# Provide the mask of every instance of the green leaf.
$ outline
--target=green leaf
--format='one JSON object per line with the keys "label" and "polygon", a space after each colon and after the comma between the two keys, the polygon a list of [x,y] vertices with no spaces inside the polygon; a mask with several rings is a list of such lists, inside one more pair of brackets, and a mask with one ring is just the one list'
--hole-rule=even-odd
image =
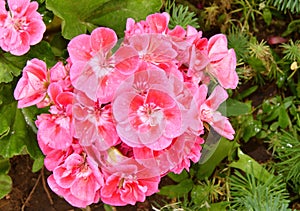
{"label": "green leaf", "polygon": [[207,202],[209,201],[209,190],[207,190],[206,186],[202,185],[195,185],[192,190],[191,193],[191,201],[196,205],[201,206]]}
{"label": "green leaf", "polygon": [[278,122],[280,127],[284,129],[285,128],[289,125],[290,121],[290,119],[286,109],[285,109],[284,105],[282,105],[280,106],[279,115]]}
{"label": "green leaf", "polygon": [[0,158],[0,174],[6,174],[8,173],[10,168],[10,164],[9,159],[6,159]]}
{"label": "green leaf", "polygon": [[155,12],[158,12],[162,5],[161,0],[134,0],[136,1],[128,0],[89,0],[83,1],[63,0],[65,1],[57,0],[47,0],[46,5],[49,10],[53,11],[54,14],[62,19],[62,34],[66,39],[70,39],[80,34],[84,34],[88,31],[91,31],[98,26],[102,26],[109,27],[115,30],[118,35],[122,36],[125,28],[126,20],[130,17],[138,21],[145,18],[148,15]]}
{"label": "green leaf", "polygon": [[271,24],[272,18],[272,14],[269,8],[264,8],[263,11],[263,15],[262,15],[265,22],[268,26]]}
{"label": "green leaf", "polygon": [[8,135],[10,129],[6,119],[4,118],[0,118],[0,139],[5,136]]}
{"label": "green leaf", "polygon": [[158,193],[158,194],[168,196],[169,198],[178,197],[182,197],[187,194],[192,190],[193,186],[193,181],[190,179],[186,179],[180,182],[180,183],[175,185],[171,185],[163,186]]}
{"label": "green leaf", "polygon": [[5,174],[0,174],[0,199],[7,195],[11,190],[12,188],[12,181],[10,177],[11,176],[9,176]]}
{"label": "green leaf", "polygon": [[294,32],[300,31],[300,19],[296,19],[298,20],[294,20],[290,22],[285,32],[282,33],[283,38],[284,37],[289,35]]}
{"label": "green leaf", "polygon": [[238,154],[239,160],[231,163],[228,165],[231,167],[239,169],[249,174],[253,174],[254,177],[263,182],[267,181],[271,174],[265,169],[259,163],[249,156],[243,153],[241,149],[239,148],[238,150]]}
{"label": "green leaf", "polygon": [[230,141],[222,137],[216,149],[213,154],[207,161],[202,164],[199,164],[199,167],[197,173],[197,178],[200,180],[210,176],[213,172],[218,164],[225,158],[229,156],[231,156],[232,153],[238,145],[235,141]]}
{"label": "green leaf", "polygon": [[29,60],[33,58],[37,58],[43,61],[47,64],[48,67],[51,67],[55,65],[57,61],[49,43],[45,41],[42,41],[36,45],[32,46],[30,50],[26,56],[27,56],[27,60]]}
{"label": "green leaf", "polygon": [[188,178],[189,176],[189,175],[186,170],[183,170],[180,174],[176,174],[172,172],[169,173],[168,176],[169,177],[174,181],[179,183],[180,182],[183,180]]}
{"label": "green leaf", "polygon": [[250,111],[251,113],[251,104],[247,103],[244,103],[234,99],[229,98],[222,106],[226,106],[226,112],[224,112],[224,116],[225,115],[229,117],[230,116],[237,116],[249,113]]}
{"label": "green leaf", "polygon": [[34,162],[32,168],[32,172],[36,172],[38,171],[43,167],[44,163],[44,157],[42,156],[37,158],[34,160]]}
{"label": "green leaf", "polygon": [[258,88],[260,86],[256,85],[255,86],[251,86],[251,87],[243,91],[237,95],[237,99],[240,100],[244,99],[244,98],[249,96],[255,92]]}
{"label": "green leaf", "polygon": [[251,119],[253,120],[251,121],[249,121],[247,125],[244,129],[243,138],[245,141],[246,142],[247,142],[253,137],[261,131],[262,125],[261,121]]}
{"label": "green leaf", "polygon": [[0,83],[3,83],[1,82],[7,83],[12,81],[14,77],[19,76],[23,68],[26,63],[26,58],[23,56],[14,56],[8,53],[4,53],[0,51]]}
{"label": "green leaf", "polygon": [[20,109],[17,109],[17,101],[13,100],[12,88],[12,84],[0,84],[1,97],[4,103],[0,107],[0,115],[2,119],[5,119],[7,128],[6,134],[1,136],[0,143],[0,155],[6,158],[10,158],[16,155],[28,152],[32,158],[39,158],[43,156],[37,144],[36,137],[31,128],[27,124],[25,120],[24,116]]}

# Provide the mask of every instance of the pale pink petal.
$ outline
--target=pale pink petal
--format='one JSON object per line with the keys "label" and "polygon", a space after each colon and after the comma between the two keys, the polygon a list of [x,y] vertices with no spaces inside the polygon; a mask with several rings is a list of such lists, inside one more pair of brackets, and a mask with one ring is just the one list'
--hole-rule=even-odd
{"label": "pale pink petal", "polygon": [[221,116],[221,114],[219,113],[215,113],[214,116],[214,120],[210,124],[214,129],[217,132],[222,136],[230,140],[232,140],[234,137],[235,132],[230,123],[227,117]]}
{"label": "pale pink petal", "polygon": [[228,94],[227,93],[220,85],[216,86],[212,93],[210,94],[209,98],[205,101],[205,105],[211,109],[211,110],[216,111],[220,105],[222,103],[228,98]]}
{"label": "pale pink petal", "polygon": [[208,67],[208,71],[215,77],[216,77],[221,86],[227,89],[234,89],[237,87],[238,83],[238,76],[235,70],[236,66],[236,57],[235,53],[233,49],[230,49],[225,57],[221,60],[215,63],[210,64]]}
{"label": "pale pink petal", "polygon": [[227,39],[225,35],[221,34],[218,34],[211,37],[208,42],[208,54],[210,61],[214,62],[224,58],[227,54],[228,50],[227,45]]}
{"label": "pale pink petal", "polygon": [[138,54],[136,50],[132,47],[128,46],[123,46],[118,49],[114,55],[115,65],[116,63],[115,67],[119,72],[125,75],[127,75],[131,74],[137,70],[139,65]]}

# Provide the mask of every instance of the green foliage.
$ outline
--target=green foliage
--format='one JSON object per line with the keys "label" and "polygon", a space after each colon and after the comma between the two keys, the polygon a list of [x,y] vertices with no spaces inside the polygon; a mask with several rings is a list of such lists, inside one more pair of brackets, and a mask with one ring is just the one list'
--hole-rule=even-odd
{"label": "green foliage", "polygon": [[283,37],[284,35],[284,37],[289,35],[294,32],[299,32],[300,28],[300,19],[296,19],[298,20],[294,20],[289,23],[287,28],[286,31],[285,30],[282,34]]}
{"label": "green foliage", "polygon": [[62,19],[62,34],[66,39],[70,39],[80,34],[84,34],[88,31],[90,32],[98,26],[103,26],[113,28],[120,37],[123,37],[124,33],[126,20],[130,17],[138,21],[145,18],[149,14],[157,12],[161,8],[162,4],[161,0],[138,0],[134,1],[128,0],[91,0],[83,1],[63,0],[65,1],[57,0],[47,0],[46,3],[47,8],[53,12],[54,14]]}
{"label": "green foliage", "polygon": [[229,156],[230,157],[233,151],[237,148],[238,144],[237,143],[233,141],[231,142],[224,138],[221,138],[217,145],[217,147],[210,156],[205,162],[201,161],[199,162],[203,162],[202,164],[198,164],[197,167],[197,171],[196,175],[197,179],[202,180],[211,176],[215,169],[220,163],[222,160]]}
{"label": "green foliage", "polygon": [[250,174],[256,178],[257,179],[263,181],[261,182],[266,182],[271,176],[271,174],[266,170],[257,162],[254,159],[247,155],[243,153],[241,149],[238,149],[238,160],[233,162],[229,164],[230,167],[239,169],[243,171],[248,174]]}
{"label": "green foliage", "polygon": [[194,182],[190,179],[188,178],[181,181],[177,184],[175,185],[171,185],[163,186],[158,193],[158,194],[167,196],[171,198],[182,197],[186,195],[192,190]]}
{"label": "green foliage", "polygon": [[195,27],[195,28],[199,28],[198,19],[196,16],[197,15],[193,12],[190,12],[188,6],[186,6],[175,4],[175,2],[174,0],[171,4],[171,0],[168,0],[165,4],[165,11],[170,14],[171,17],[170,18],[169,26],[171,29],[175,28],[176,25],[179,25],[185,28],[189,25]]}
{"label": "green foliage", "polygon": [[267,178],[263,182],[254,176],[253,172],[249,172],[244,175],[237,171],[230,177],[231,185],[230,189],[230,193],[232,197],[232,209],[234,210],[265,211],[271,211],[275,210],[282,211],[291,210],[288,208],[289,202],[288,198],[289,196],[284,183],[281,177],[273,175]]}
{"label": "green foliage", "polygon": [[[9,170],[10,166],[8,162],[11,157],[22,154],[27,153],[35,160],[32,170],[37,171],[41,169],[43,165],[43,156],[37,144],[36,138],[36,134],[32,131],[32,126],[29,126],[29,116],[26,116],[21,110],[17,108],[17,102],[13,98],[13,87],[14,87],[12,83],[8,84],[0,83],[0,126],[0,158],[0,199],[11,191],[12,183],[11,178],[7,174]],[[28,109],[27,114],[31,113]]]}
{"label": "green foliage", "polygon": [[277,142],[274,142],[277,144],[275,153],[274,154],[275,158],[279,160],[279,162],[275,163],[275,167],[278,171],[280,173],[284,175],[284,179],[294,191],[296,193],[300,194],[300,161],[299,163],[300,157],[300,138],[296,131],[296,129],[292,130],[294,131],[289,132],[285,131],[281,131],[280,135],[278,136],[277,137]]}
{"label": "green foliage", "polygon": [[0,199],[2,198],[11,191],[12,186],[12,182],[11,178],[6,174],[8,173],[10,168],[10,164],[8,159],[5,159],[0,156],[0,190]]}
{"label": "green foliage", "polygon": [[5,174],[0,174],[0,199],[2,198],[10,192],[12,187],[12,181],[10,177],[11,176],[9,176]]}
{"label": "green foliage", "polygon": [[247,57],[249,53],[249,36],[245,34],[245,33],[234,27],[231,31],[230,29],[228,36],[227,35],[228,43],[228,48],[233,48],[235,51],[236,55],[238,59],[239,60],[247,58]]}
{"label": "green foliage", "polygon": [[292,13],[300,13],[300,1],[296,0],[269,0],[268,3],[269,4],[274,6],[275,8],[276,6],[278,10],[286,12],[289,11]]}
{"label": "green foliage", "polygon": [[288,44],[285,43],[280,46],[283,48],[283,51],[282,51],[284,55],[283,59],[287,61],[298,61],[296,62],[300,63],[300,40],[298,40],[295,42],[292,41],[294,40],[290,40]]}
{"label": "green foliage", "polygon": [[27,124],[24,116],[21,110],[17,108],[17,102],[13,99],[12,88],[11,84],[6,85],[1,83],[0,89],[0,93],[7,93],[7,96],[0,96],[2,101],[5,102],[0,105],[0,111],[2,126],[1,125],[0,148],[0,155],[6,158],[10,158],[16,155],[27,152],[34,158],[39,158],[43,156],[37,144],[36,140],[35,135],[31,129]]}

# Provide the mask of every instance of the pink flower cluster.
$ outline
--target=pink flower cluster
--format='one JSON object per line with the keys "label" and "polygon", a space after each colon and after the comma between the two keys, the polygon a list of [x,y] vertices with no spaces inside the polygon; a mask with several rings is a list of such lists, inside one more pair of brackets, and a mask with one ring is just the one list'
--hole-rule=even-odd
{"label": "pink flower cluster", "polygon": [[[145,197],[157,192],[160,179],[169,172],[179,173],[184,169],[189,170],[191,162],[198,162],[201,156],[201,146],[204,142],[205,126],[209,124],[219,134],[229,139],[233,139],[234,131],[228,119],[216,110],[228,97],[226,89],[235,89],[239,80],[235,71],[236,59],[234,51],[227,48],[227,38],[220,34],[207,39],[193,27],[188,26],[186,30],[179,26],[170,31],[168,27],[169,17],[167,13],[148,15],[145,21],[136,22],[128,18],[123,42],[117,47],[117,36],[113,30],[103,27],[97,28],[89,35],[83,34],[72,39],[68,46],[69,58],[66,64],[59,62],[49,70],[43,61],[36,59],[29,60],[23,71],[23,75],[17,85],[14,94],[20,108],[33,105],[40,107],[50,106],[49,113],[39,115],[36,124],[38,128],[38,143],[45,156],[45,166],[54,173],[48,178],[48,184],[55,193],[62,196],[71,204],[78,207],[84,207],[101,199],[104,203],[119,206],[144,201]],[[215,80],[215,87],[208,97],[208,83]]]}
{"label": "pink flower cluster", "polygon": [[38,6],[38,2],[30,2],[30,0],[7,0],[7,4],[8,12],[6,9],[6,0],[0,0],[0,46],[4,51],[9,52],[14,55],[20,56],[28,52],[30,48],[30,45],[34,45],[38,43],[42,40],[46,27],[42,19],[42,16],[37,12]]}

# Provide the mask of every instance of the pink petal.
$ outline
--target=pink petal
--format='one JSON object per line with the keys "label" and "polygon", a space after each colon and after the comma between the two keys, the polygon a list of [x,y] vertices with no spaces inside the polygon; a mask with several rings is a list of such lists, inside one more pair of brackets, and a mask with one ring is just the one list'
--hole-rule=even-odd
{"label": "pink petal", "polygon": [[165,12],[161,14],[159,13],[158,13],[147,16],[146,21],[149,25],[149,26],[152,31],[152,32],[159,33],[164,33],[168,29],[168,25],[170,17],[168,13]]}
{"label": "pink petal", "polygon": [[223,87],[226,89],[234,89],[237,87],[238,83],[238,76],[235,70],[236,66],[236,57],[235,53],[233,49],[230,49],[227,54],[223,59],[218,62],[210,64],[208,68],[208,71],[213,74],[221,85]]}
{"label": "pink petal", "polygon": [[227,39],[225,35],[221,34],[218,34],[211,37],[208,42],[208,54],[210,61],[217,61],[223,58],[227,55],[228,50],[227,45]]}
{"label": "pink petal", "polygon": [[228,94],[227,93],[222,87],[218,85],[215,88],[209,97],[205,102],[205,103],[211,110],[216,111],[220,105],[222,103],[228,98]]}
{"label": "pink petal", "polygon": [[117,37],[115,32],[111,29],[102,27],[99,27],[92,31],[91,36],[91,46],[93,50],[94,51],[96,52],[101,51],[105,53],[105,54],[113,48],[117,41]]}
{"label": "pink petal", "polygon": [[114,55],[116,65],[115,66],[116,69],[121,73],[125,75],[129,75],[135,72],[138,68],[139,61],[138,58],[138,54],[136,50],[132,47],[128,46],[124,46],[119,48]]}
{"label": "pink petal", "polygon": [[23,16],[30,4],[30,0],[25,0],[21,1],[17,0],[9,0],[7,1],[10,11],[15,15],[17,16],[15,17],[19,17]]}
{"label": "pink petal", "polygon": [[15,48],[10,50],[10,53],[17,56],[23,55],[29,51],[30,47],[30,34],[29,36],[28,32],[23,32],[19,34],[18,41],[15,41],[19,43]]}
{"label": "pink petal", "polygon": [[67,48],[72,62],[74,63],[78,61],[82,61],[86,62],[90,60],[92,57],[92,51],[91,42],[90,44],[91,39],[89,35],[82,34],[75,37],[70,41]]}
{"label": "pink petal", "polygon": [[210,123],[211,125],[214,129],[217,132],[222,136],[230,140],[234,139],[234,136],[235,132],[230,123],[228,119],[220,114],[218,114],[218,113],[214,115],[215,120],[211,123]]}
{"label": "pink petal", "polygon": [[91,176],[84,178],[86,177],[76,179],[70,189],[70,191],[72,194],[74,196],[84,201],[86,201],[90,203],[93,203],[96,193],[100,188],[100,186],[96,181],[94,177],[95,176],[89,175]]}

